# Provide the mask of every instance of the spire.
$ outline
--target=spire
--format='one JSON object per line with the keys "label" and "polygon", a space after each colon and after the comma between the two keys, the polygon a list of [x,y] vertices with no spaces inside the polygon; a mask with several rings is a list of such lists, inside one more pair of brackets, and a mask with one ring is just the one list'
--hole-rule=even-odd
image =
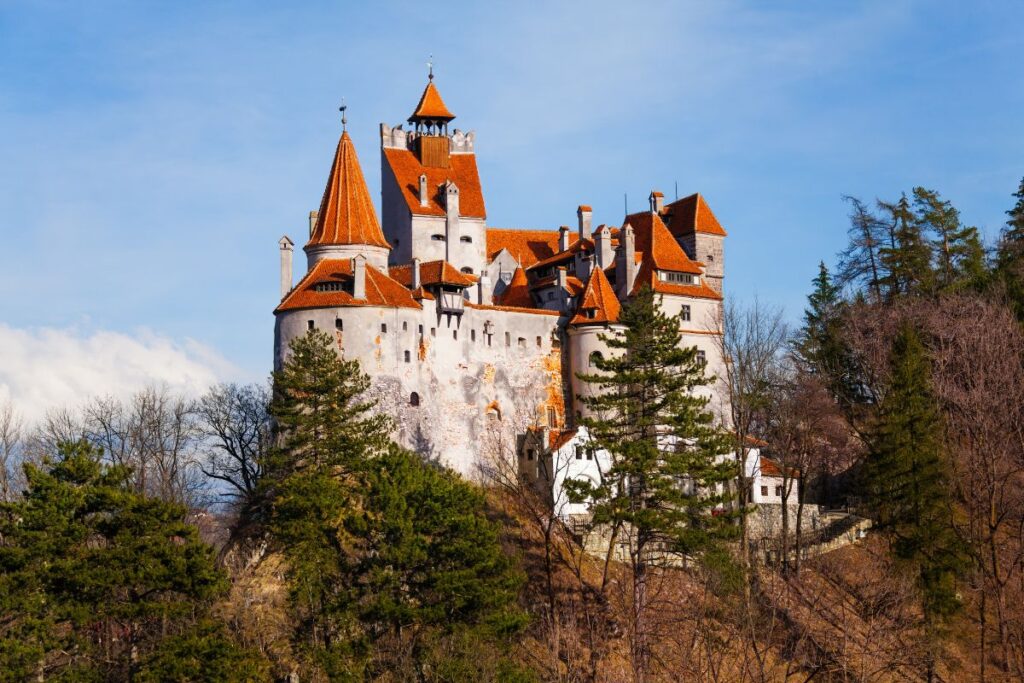
{"label": "spire", "polygon": [[575,325],[604,324],[617,322],[621,306],[608,279],[601,268],[595,268],[580,301],[575,315],[569,323]]}
{"label": "spire", "polygon": [[347,106],[345,103],[344,98],[342,98],[342,103],[338,110],[342,113],[341,121],[343,128],[344,133],[347,129],[347,121],[346,114]]}
{"label": "spire", "polygon": [[455,115],[450,112],[441,97],[437,88],[433,82],[432,65],[428,79],[428,83],[423,92],[415,110],[408,120],[412,123],[427,122],[446,123],[454,119]]}
{"label": "spire", "polygon": [[[311,233],[307,248],[315,246],[361,244],[383,247],[389,247],[383,235],[351,138],[346,130],[341,136],[314,227]],[[342,104],[343,124],[346,106]]]}

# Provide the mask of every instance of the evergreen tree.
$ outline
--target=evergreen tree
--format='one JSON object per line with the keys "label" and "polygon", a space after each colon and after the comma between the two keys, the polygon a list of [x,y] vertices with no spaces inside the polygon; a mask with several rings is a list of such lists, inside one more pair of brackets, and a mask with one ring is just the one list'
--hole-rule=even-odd
{"label": "evergreen tree", "polygon": [[892,221],[892,242],[880,250],[880,258],[886,274],[883,283],[887,299],[891,301],[902,295],[923,294],[930,294],[934,292],[934,274],[931,261],[931,251],[919,221],[912,210],[908,199],[904,194],[896,204],[880,203],[881,207],[888,212]]}
{"label": "evergreen tree", "polygon": [[[925,632],[933,653],[937,653],[944,626],[961,607],[956,592],[956,580],[966,563],[952,523],[952,506],[941,414],[930,385],[931,370],[924,346],[913,328],[907,325],[900,330],[893,344],[890,363],[891,377],[887,392],[880,405],[876,424],[870,437],[870,452],[864,471],[865,489],[881,530],[890,535],[894,557],[914,574],[920,596]],[[934,668],[934,656],[928,664],[930,673]]]}
{"label": "evergreen tree", "polygon": [[1017,192],[1013,195],[1017,200],[1015,206],[1006,212],[1009,218],[1001,235],[996,254],[995,274],[1006,290],[1008,298],[1018,318],[1024,321],[1024,178],[1022,178]]}
{"label": "evergreen tree", "polygon": [[880,256],[881,249],[885,243],[886,226],[879,217],[873,214],[862,201],[855,197],[847,196],[843,198],[851,205],[849,236],[848,248],[839,254],[838,273],[838,281],[845,285],[862,285],[874,302],[879,300],[882,294],[883,266]]}
{"label": "evergreen tree", "polygon": [[934,254],[936,286],[943,291],[954,291],[980,286],[985,276],[985,255],[977,229],[962,225],[958,210],[948,201],[943,200],[937,192],[920,187],[914,187],[913,193],[917,224],[921,232],[933,234],[932,246]]}
{"label": "evergreen tree", "polygon": [[574,500],[591,499],[592,523],[621,531],[629,538],[633,586],[633,627],[632,660],[635,674],[642,679],[648,669],[650,653],[645,639],[648,604],[647,576],[654,551],[668,551],[696,557],[716,548],[721,540],[736,535],[732,517],[727,513],[727,485],[735,476],[735,462],[720,456],[730,452],[728,436],[716,426],[706,399],[695,395],[695,390],[710,383],[695,348],[682,348],[679,318],[663,313],[652,289],[645,286],[620,312],[621,331],[599,335],[611,351],[609,358],[596,358],[597,373],[578,375],[596,388],[594,395],[580,397],[595,417],[581,419],[598,448],[608,451],[611,461],[598,484],[583,481],[568,483]]}
{"label": "evergreen tree", "polygon": [[[213,599],[226,590],[226,576],[215,566],[213,549],[200,541],[195,528],[185,522],[186,509],[178,505],[144,497],[133,490],[128,469],[101,465],[99,452],[83,442],[62,446],[58,458],[44,468],[26,464],[27,489],[22,499],[0,506],[0,672],[3,680],[27,680],[42,677],[72,681],[126,680],[146,674],[146,658],[174,641],[178,654],[204,653],[192,669],[195,680],[256,680],[259,676],[258,657],[238,649],[222,634],[199,624]],[[253,666],[238,666],[228,678],[215,675],[225,661],[253,661]]]}

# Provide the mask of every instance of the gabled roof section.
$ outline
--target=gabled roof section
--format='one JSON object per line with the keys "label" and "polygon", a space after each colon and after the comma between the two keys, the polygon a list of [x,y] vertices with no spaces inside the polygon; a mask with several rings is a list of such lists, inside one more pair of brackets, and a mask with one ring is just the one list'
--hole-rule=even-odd
{"label": "gabled roof section", "polygon": [[644,255],[644,261],[650,260],[655,268],[659,270],[673,271],[701,275],[701,268],[689,258],[658,215],[651,212],[642,212],[627,216],[624,225],[628,223],[633,227],[635,238],[635,249]]}
{"label": "gabled roof section", "polygon": [[727,236],[726,232],[718,221],[705,200],[698,192],[669,204],[664,207],[663,215],[671,233],[677,239],[686,234],[699,233],[721,236]]}
{"label": "gabled roof section", "polygon": [[590,252],[594,250],[594,242],[588,238],[580,239],[576,236],[574,241],[567,250],[559,252],[528,267],[528,269],[533,269],[553,265],[559,265],[573,260],[579,251]]}
{"label": "gabled roof section", "polygon": [[545,259],[549,258],[558,252],[559,235],[558,231],[548,230],[508,229],[488,228],[486,233],[487,243],[487,258],[489,262],[494,260],[503,249],[507,249],[523,268],[528,268]]}
{"label": "gabled roof section", "polygon": [[[284,299],[275,310],[275,314],[288,310],[356,306],[371,306],[405,308],[421,308],[408,289],[368,263],[366,265],[366,299],[356,299],[350,294],[353,277],[351,259],[323,259],[315,264],[313,268]],[[349,290],[317,291],[317,285],[330,285],[336,283]]]}
{"label": "gabled roof section", "polygon": [[362,244],[389,248],[381,229],[352,141],[347,132],[343,132],[337,148],[320,207],[316,223],[306,246]]}
{"label": "gabled roof section", "polygon": [[698,284],[681,284],[665,282],[660,279],[654,266],[650,260],[645,258],[642,262],[631,294],[636,294],[645,283],[657,293],[671,295],[719,300],[723,297],[714,289],[705,283],[702,277],[698,278]]}
{"label": "gabled roof section", "polygon": [[[454,182],[459,190],[459,209],[461,217],[486,218],[486,212],[475,155],[456,153],[450,155],[448,168],[424,166],[413,152],[407,149],[383,148],[384,158],[394,177],[411,213],[417,215],[446,216],[446,211],[439,188],[448,181]],[[429,195],[427,205],[422,207],[419,200],[419,178],[422,173],[426,175]]]}
{"label": "gabled roof section", "polygon": [[[580,300],[575,316],[571,319],[570,324],[575,325],[602,324],[617,322],[621,306],[605,273],[599,268],[594,268],[583,295]],[[588,315],[589,310],[594,313]]]}
{"label": "gabled roof section", "polygon": [[535,308],[534,300],[530,294],[528,281],[525,273],[522,267],[517,267],[509,283],[495,302],[497,305],[520,308]]}
{"label": "gabled roof section", "polygon": [[415,110],[408,120],[414,122],[421,120],[440,120],[449,121],[454,119],[455,115],[450,112],[443,101],[437,88],[431,79],[427,85],[423,92]]}
{"label": "gabled roof section", "polygon": [[[441,285],[450,285],[462,287],[468,287],[474,285],[478,279],[474,276],[462,273],[447,261],[441,260],[420,263],[420,286]],[[412,287],[412,264],[406,264],[389,268],[389,276],[396,281],[407,287]]]}

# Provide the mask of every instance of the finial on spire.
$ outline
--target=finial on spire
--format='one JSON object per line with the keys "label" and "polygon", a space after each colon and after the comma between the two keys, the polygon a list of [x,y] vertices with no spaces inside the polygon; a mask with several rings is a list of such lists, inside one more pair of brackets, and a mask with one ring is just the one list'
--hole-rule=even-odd
{"label": "finial on spire", "polygon": [[432,53],[429,57],[427,64],[428,68],[428,80],[432,81],[434,76],[433,75],[433,58]]}
{"label": "finial on spire", "polygon": [[343,132],[346,131],[347,121],[346,111],[347,109],[344,98],[342,98],[342,103],[339,109],[342,115],[341,120],[343,127]]}

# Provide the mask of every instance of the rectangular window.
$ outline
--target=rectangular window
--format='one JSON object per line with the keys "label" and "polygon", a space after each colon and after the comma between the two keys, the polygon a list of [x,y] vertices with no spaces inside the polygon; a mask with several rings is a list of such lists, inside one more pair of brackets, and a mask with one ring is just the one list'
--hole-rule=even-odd
{"label": "rectangular window", "polygon": [[458,330],[456,329],[454,330],[453,331],[453,339],[457,340],[458,338]]}
{"label": "rectangular window", "polygon": [[307,329],[312,331],[315,327],[315,322],[312,320],[308,320],[307,323]]}
{"label": "rectangular window", "polygon": [[472,237],[470,236],[461,236],[459,241],[466,243],[471,243],[472,241]]}
{"label": "rectangular window", "polygon": [[342,319],[338,318],[335,322],[335,326],[337,330],[343,330],[343,323]]}
{"label": "rectangular window", "polygon": [[405,350],[407,351],[404,351],[404,360],[407,364],[411,362],[411,353],[409,350]]}
{"label": "rectangular window", "polygon": [[476,332],[474,328],[472,331],[471,329],[471,341],[474,342],[476,341]]}
{"label": "rectangular window", "polygon": [[537,347],[541,347],[542,345],[542,338],[541,336],[537,336],[536,339],[536,343]]}
{"label": "rectangular window", "polygon": [[586,459],[589,460],[593,460],[593,451],[588,448],[586,452]]}
{"label": "rectangular window", "polygon": [[422,336],[424,331],[424,327],[421,323],[419,326],[418,324],[418,334]]}
{"label": "rectangular window", "polygon": [[682,321],[691,321],[691,309],[690,305],[682,305],[680,312],[680,317]]}
{"label": "rectangular window", "polygon": [[781,498],[783,489],[782,486],[776,486],[775,489],[775,494],[776,496]]}
{"label": "rectangular window", "polygon": [[387,333],[387,325],[386,323],[382,323],[381,326],[381,333]]}
{"label": "rectangular window", "polygon": [[402,326],[403,331],[407,331],[408,329],[408,325],[407,321],[403,321]]}
{"label": "rectangular window", "polygon": [[526,346],[526,339],[522,337],[519,337],[517,342],[519,347],[521,348],[525,348]]}
{"label": "rectangular window", "polygon": [[534,460],[534,450],[532,449],[528,449],[527,452],[527,460],[531,461]]}
{"label": "rectangular window", "polygon": [[430,333],[432,337],[436,337],[436,328],[431,327]]}
{"label": "rectangular window", "polygon": [[768,496],[768,486],[761,486],[760,488],[761,490],[761,494],[764,498]]}
{"label": "rectangular window", "polygon": [[557,411],[552,407],[547,407],[547,416],[548,426],[552,427],[556,426],[557,416]]}
{"label": "rectangular window", "polygon": [[511,336],[509,332],[505,332],[505,342],[507,347],[512,345],[511,344]]}
{"label": "rectangular window", "polygon": [[576,446],[575,449],[575,457],[578,461],[583,459],[583,448],[580,446]]}
{"label": "rectangular window", "polygon": [[702,366],[706,366],[707,363],[705,351],[701,350],[697,350],[695,358],[697,363]]}

